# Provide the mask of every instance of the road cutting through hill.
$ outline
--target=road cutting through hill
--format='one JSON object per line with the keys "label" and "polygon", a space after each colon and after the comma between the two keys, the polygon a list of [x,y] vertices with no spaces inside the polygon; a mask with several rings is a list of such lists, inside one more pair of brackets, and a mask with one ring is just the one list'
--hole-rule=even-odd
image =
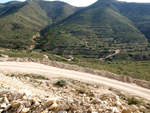
{"label": "road cutting through hill", "polygon": [[29,62],[24,63],[22,62],[0,62],[0,73],[8,74],[11,73],[15,73],[20,74],[24,73],[26,74],[30,73],[39,74],[48,77],[63,77],[70,78],[82,81],[91,82],[99,83],[102,84],[127,92],[133,95],[139,96],[144,98],[150,100],[150,90],[145,88],[143,88],[133,84],[125,83],[115,80],[108,78],[103,77],[92,74],[91,74],[80,72],[70,70],[59,68],[54,67],[41,64]]}

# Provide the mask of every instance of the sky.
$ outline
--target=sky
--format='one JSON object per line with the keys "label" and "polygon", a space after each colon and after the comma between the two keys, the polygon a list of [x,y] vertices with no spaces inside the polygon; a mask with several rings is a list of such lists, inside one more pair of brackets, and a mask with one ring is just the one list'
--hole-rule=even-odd
{"label": "sky", "polygon": [[[74,6],[79,6],[77,7],[84,6],[88,6],[92,4],[98,0],[48,0],[51,1],[63,1],[68,3]],[[120,1],[132,2],[145,3],[150,3],[150,0],[117,0]],[[0,0],[0,3],[5,3],[11,1],[26,1],[24,0]]]}

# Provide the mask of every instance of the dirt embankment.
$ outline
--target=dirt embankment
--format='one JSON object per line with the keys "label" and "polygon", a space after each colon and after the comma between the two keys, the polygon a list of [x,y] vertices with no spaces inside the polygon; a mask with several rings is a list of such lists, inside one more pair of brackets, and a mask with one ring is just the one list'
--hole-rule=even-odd
{"label": "dirt embankment", "polygon": [[87,68],[80,67],[76,65],[72,65],[61,63],[62,62],[51,61],[47,59],[39,60],[41,59],[25,58],[0,58],[0,62],[10,61],[17,62],[32,62],[39,63],[52,66],[55,67],[62,68],[66,69],[73,70],[77,71],[82,72],[93,74],[101,76],[106,77],[117,80],[122,82],[133,83],[140,86],[145,88],[150,89],[150,82],[142,80],[135,79],[128,77],[120,75],[119,75],[112,73],[104,71],[95,70]]}

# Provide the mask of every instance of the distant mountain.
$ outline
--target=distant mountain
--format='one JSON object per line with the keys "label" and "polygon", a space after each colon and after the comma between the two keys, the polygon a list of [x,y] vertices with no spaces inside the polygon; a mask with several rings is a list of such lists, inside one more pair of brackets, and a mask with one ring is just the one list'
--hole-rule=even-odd
{"label": "distant mountain", "polygon": [[90,6],[80,10],[68,17],[61,21],[58,27],[58,24],[50,27],[58,28],[64,28],[68,30],[70,32],[77,36],[84,37],[93,38],[91,37],[102,38],[114,38],[115,41],[125,43],[130,42],[134,43],[135,42],[145,42],[146,40],[145,36],[134,26],[134,23],[127,18],[118,13],[119,10],[112,4],[117,1],[113,0],[100,0]]}
{"label": "distant mountain", "polygon": [[64,18],[75,12],[75,11],[79,9],[66,3],[60,2],[53,2],[39,1],[33,2],[29,1],[25,2],[14,2],[16,1],[12,2],[6,3],[0,7],[0,27],[1,25],[0,32],[0,37],[1,43],[0,41],[0,46],[7,47],[15,47],[13,46],[17,44],[15,43],[20,43],[20,45],[24,45],[26,46],[31,45],[33,41],[31,40],[33,35],[36,35],[38,31],[42,29],[46,26],[58,21],[59,21]]}
{"label": "distant mountain", "polygon": [[12,1],[2,4],[6,6],[8,5],[11,5],[20,3],[20,1]]}
{"label": "distant mountain", "polygon": [[60,21],[65,18],[74,13],[80,9],[82,8],[78,7],[75,7],[63,2],[55,1],[52,2],[48,1],[38,1],[38,3],[42,9],[46,12],[48,17],[49,17],[54,21],[52,22],[56,22]]}
{"label": "distant mountain", "polygon": [[31,40],[33,35],[37,34],[38,29],[44,28],[47,25],[52,22],[51,19],[46,16],[46,14],[40,7],[37,3],[31,2],[22,2],[24,3],[12,4],[14,5],[9,5],[1,9],[0,14],[0,27],[1,25],[0,32],[0,46],[7,47],[13,47],[17,45],[18,44],[26,46],[32,44],[32,42]]}
{"label": "distant mountain", "polygon": [[[19,46],[23,48],[27,48],[31,45],[36,43],[33,42],[36,40],[37,45],[36,47],[40,49],[56,51],[74,51],[80,54],[97,54],[105,48],[103,47],[115,49],[117,48],[122,48],[122,46],[128,47],[128,44],[135,45],[135,49],[140,43],[142,48],[146,47],[148,43],[147,38],[150,42],[150,4],[131,3],[121,2],[114,0],[99,0],[95,3],[87,7],[75,7],[63,2],[57,1],[30,0],[29,0],[25,2],[14,1],[4,4],[0,4],[0,46],[10,48],[15,48]],[[41,37],[33,40],[33,35],[35,35],[41,31]]]}
{"label": "distant mountain", "polygon": [[126,17],[132,21],[134,23],[135,27],[137,27],[150,41],[150,3],[133,3],[119,2],[115,2],[114,5],[115,6],[118,8],[120,14]]}

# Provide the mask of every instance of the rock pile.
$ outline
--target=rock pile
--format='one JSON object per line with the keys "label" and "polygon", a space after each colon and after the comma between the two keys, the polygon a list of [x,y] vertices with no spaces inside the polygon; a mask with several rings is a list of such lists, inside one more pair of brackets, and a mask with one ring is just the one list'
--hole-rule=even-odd
{"label": "rock pile", "polygon": [[[138,108],[135,106],[130,106],[120,100],[119,96],[116,95],[112,93],[106,94],[99,94],[94,96],[96,97],[89,97],[85,94],[75,94],[73,95],[74,92],[68,92],[59,97],[52,98],[48,96],[44,96],[32,93],[26,89],[23,89],[17,90],[4,85],[0,85],[0,113],[47,113],[140,113]],[[59,92],[63,93],[63,90]]]}

